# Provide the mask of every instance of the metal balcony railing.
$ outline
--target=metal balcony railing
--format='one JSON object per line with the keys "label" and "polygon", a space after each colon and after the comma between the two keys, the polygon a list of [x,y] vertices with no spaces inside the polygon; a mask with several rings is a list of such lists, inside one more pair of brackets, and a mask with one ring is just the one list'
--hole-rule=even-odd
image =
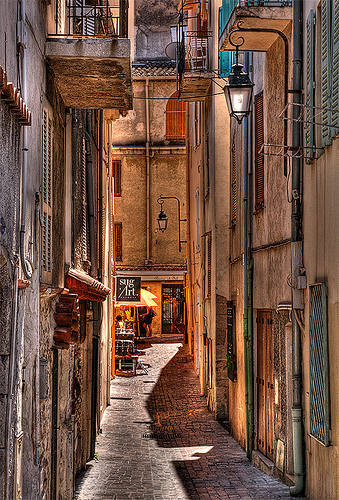
{"label": "metal balcony railing", "polygon": [[233,11],[237,7],[270,7],[275,8],[284,7],[288,7],[292,5],[292,0],[223,0],[222,5],[220,9],[220,19],[219,33],[222,33],[227,24],[230,17]]}
{"label": "metal balcony railing", "polygon": [[194,73],[203,73],[209,71],[208,60],[208,39],[212,36],[212,32],[204,31],[202,34],[196,31],[190,32],[186,31],[178,44],[178,68],[179,84],[182,78],[182,77],[185,72]]}
{"label": "metal balcony railing", "polygon": [[49,36],[68,37],[82,37],[127,38],[128,34],[128,0],[117,0],[113,2],[109,0],[56,0],[56,12],[55,33],[49,33]]}

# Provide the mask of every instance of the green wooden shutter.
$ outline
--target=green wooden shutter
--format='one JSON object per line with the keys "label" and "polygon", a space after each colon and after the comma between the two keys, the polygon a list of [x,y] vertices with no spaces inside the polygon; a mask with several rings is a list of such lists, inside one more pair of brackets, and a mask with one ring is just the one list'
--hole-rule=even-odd
{"label": "green wooden shutter", "polygon": [[314,109],[315,103],[315,14],[313,10],[311,10],[307,19],[306,27],[307,33],[307,48],[306,77],[306,124],[305,128],[306,162],[311,163],[314,158],[315,152],[315,107]]}
{"label": "green wooden shutter", "polygon": [[[219,51],[218,62],[218,68],[219,76],[224,78],[229,76],[231,70],[232,62],[232,52],[228,51]],[[231,6],[229,0],[227,2],[223,1],[223,5],[219,9],[219,37],[220,37],[225,26],[229,18]]]}
{"label": "green wooden shutter", "polygon": [[321,96],[322,118],[322,146],[328,146],[331,141],[330,127],[331,121],[331,111],[330,113],[331,105],[331,67],[330,63],[331,59],[331,19],[332,7],[331,0],[321,0]]}
{"label": "green wooden shutter", "polygon": [[333,58],[332,69],[333,67],[332,76],[332,103],[331,107],[333,111],[332,114],[332,125],[336,126],[334,127],[330,128],[331,138],[337,135],[339,131],[339,128],[334,128],[339,126],[339,0],[334,0],[333,9],[333,36],[331,37],[333,40]]}
{"label": "green wooden shutter", "polygon": [[51,109],[48,107],[44,107],[42,119],[42,214],[43,218],[42,239],[42,255],[41,276],[43,283],[51,283],[52,275],[52,214],[52,203],[53,199],[52,194],[52,181],[53,159],[53,123]]}

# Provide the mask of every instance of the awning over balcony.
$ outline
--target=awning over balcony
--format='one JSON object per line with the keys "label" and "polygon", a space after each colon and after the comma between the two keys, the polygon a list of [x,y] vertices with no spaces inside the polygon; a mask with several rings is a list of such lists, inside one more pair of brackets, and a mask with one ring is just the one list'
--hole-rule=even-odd
{"label": "awning over balcony", "polygon": [[[240,6],[235,7],[232,12],[224,27],[221,26],[222,32],[219,41],[219,50],[224,51],[234,51],[234,47],[229,43],[229,35],[232,30],[237,29],[237,24],[241,21],[241,27],[246,29],[250,28],[255,31],[238,34],[244,38],[244,43],[241,47],[241,51],[256,52],[266,52],[280,36],[274,32],[264,33],[259,31],[255,32],[256,29],[276,29],[286,34],[292,22],[292,7],[286,6],[283,3],[275,2],[270,5],[264,6],[259,5],[250,7]],[[236,36],[234,36],[233,41],[236,41]]]}
{"label": "awning over balcony", "polygon": [[132,90],[130,48],[130,40],[121,38],[86,38],[55,37],[46,39],[46,56],[57,86],[65,105],[70,107],[77,108],[119,109],[124,110],[132,109]]}
{"label": "awning over balcony", "polygon": [[99,302],[103,302],[111,292],[111,289],[107,287],[102,283],[90,276],[84,272],[76,269],[69,269],[68,273],[66,274],[65,281],[66,286],[70,292],[78,295],[78,299],[83,300],[87,300]]}

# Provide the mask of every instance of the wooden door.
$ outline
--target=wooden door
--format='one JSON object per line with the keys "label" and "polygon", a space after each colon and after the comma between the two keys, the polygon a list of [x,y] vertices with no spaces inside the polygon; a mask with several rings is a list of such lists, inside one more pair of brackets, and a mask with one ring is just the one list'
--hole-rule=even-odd
{"label": "wooden door", "polygon": [[257,316],[257,359],[258,363],[257,376],[257,402],[258,416],[257,446],[259,451],[272,460],[274,459],[274,395],[273,372],[273,323],[271,311],[258,311]]}

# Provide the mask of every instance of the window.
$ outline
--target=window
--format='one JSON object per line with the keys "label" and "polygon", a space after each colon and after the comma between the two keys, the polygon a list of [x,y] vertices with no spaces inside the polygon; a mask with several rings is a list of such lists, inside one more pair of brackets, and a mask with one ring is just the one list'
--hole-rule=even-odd
{"label": "window", "polygon": [[307,44],[306,51],[307,49],[306,74],[306,115],[305,134],[306,156],[306,162],[311,163],[314,157],[315,151],[315,127],[314,123],[315,119],[315,44],[315,15],[313,10],[311,10],[307,19],[306,27],[307,35]]}
{"label": "window", "polygon": [[232,144],[231,159],[231,224],[233,227],[236,223],[237,207],[237,183],[236,154],[236,150],[235,143]]}
{"label": "window", "polygon": [[211,273],[212,269],[211,265],[212,257],[212,238],[211,233],[210,231],[207,235],[207,298],[211,298],[211,282],[212,278]]}
{"label": "window", "polygon": [[309,286],[309,339],[310,361],[310,434],[326,446],[330,445],[329,438],[330,421],[329,412],[329,383],[328,350],[327,327],[327,287],[326,282]]}
{"label": "window", "polygon": [[178,102],[178,93],[174,92],[170,98],[167,103],[166,110],[166,140],[173,142],[184,142],[186,134],[186,102]]}
{"label": "window", "polygon": [[52,277],[52,204],[53,200],[52,193],[52,181],[53,159],[53,123],[52,114],[50,106],[45,106],[43,109],[42,124],[42,216],[43,220],[42,235],[42,255],[41,276],[43,283],[51,283]]}
{"label": "window", "polygon": [[196,236],[197,240],[196,247],[196,252],[199,253],[200,251],[200,217],[199,198],[199,190],[198,188],[195,195],[196,201]]}
{"label": "window", "polygon": [[[322,146],[327,146],[331,143],[331,139],[338,133],[339,119],[339,115],[338,111],[332,111],[338,109],[339,101],[339,5],[338,1],[328,0],[321,0],[321,58],[321,89],[322,127]],[[334,125],[334,127],[329,126]]]}
{"label": "window", "polygon": [[112,163],[112,175],[114,179],[114,196],[119,197],[121,196],[121,160],[113,160]]}
{"label": "window", "polygon": [[261,92],[255,96],[254,101],[255,134],[255,210],[258,211],[262,209],[264,204],[264,158],[261,152],[261,149],[264,143],[264,133],[263,110],[263,92]]}
{"label": "window", "polygon": [[226,360],[226,364],[228,371],[228,378],[233,381],[236,381],[237,377],[237,371],[236,348],[236,307],[234,301],[227,301],[227,341]]}
{"label": "window", "polygon": [[194,147],[197,148],[201,143],[201,130],[200,109],[200,102],[194,102],[193,107],[194,112],[193,114],[193,118],[194,124],[193,122],[194,138]]}
{"label": "window", "polygon": [[122,261],[122,224],[123,223],[119,222],[114,224],[115,232],[115,260],[118,261]]}

